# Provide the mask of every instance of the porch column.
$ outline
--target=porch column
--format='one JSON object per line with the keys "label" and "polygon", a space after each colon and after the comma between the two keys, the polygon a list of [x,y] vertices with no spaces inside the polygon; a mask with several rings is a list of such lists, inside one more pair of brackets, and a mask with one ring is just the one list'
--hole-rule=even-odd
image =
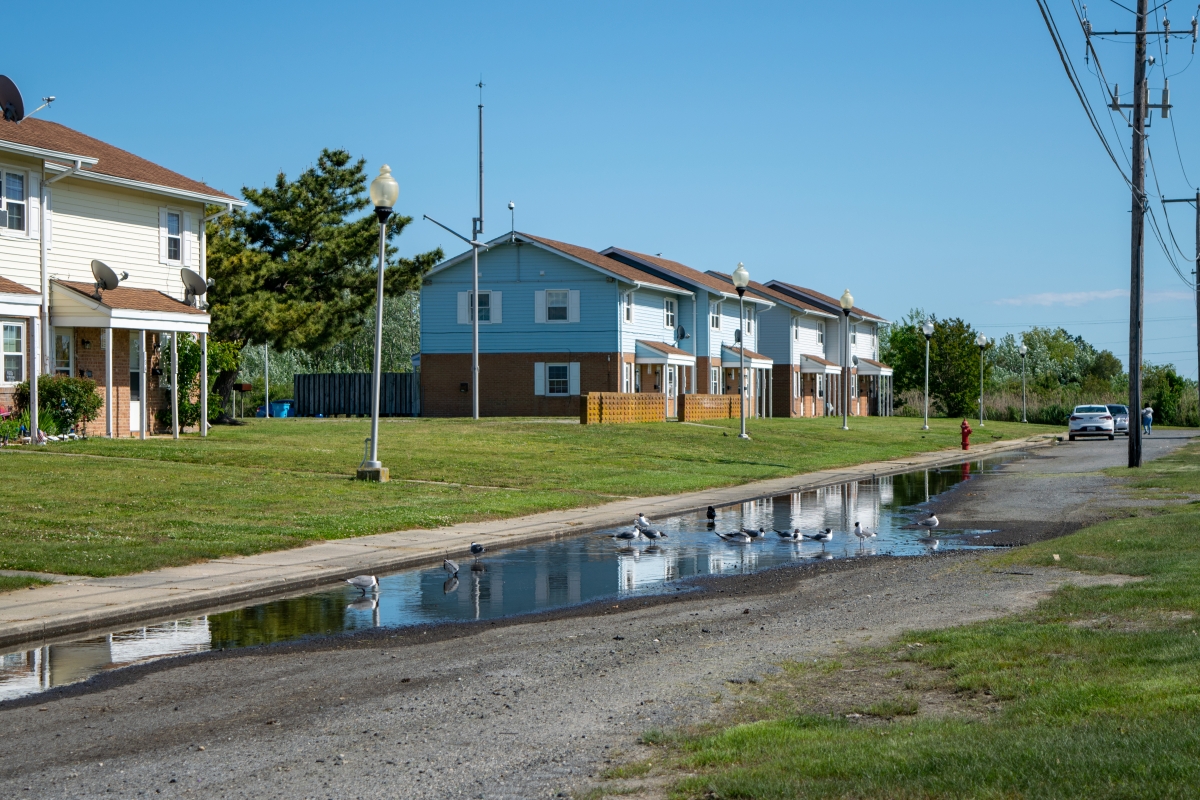
{"label": "porch column", "polygon": [[144,441],[147,436],[148,402],[146,369],[147,365],[146,344],[146,331],[143,329],[138,331],[139,339],[139,398],[139,438]]}
{"label": "porch column", "polygon": [[36,444],[39,425],[38,377],[40,370],[41,362],[39,349],[40,339],[39,322],[41,317],[28,317],[27,322],[27,346],[29,350],[29,360],[27,367],[30,390],[30,444]]}
{"label": "porch column", "polygon": [[201,436],[206,438],[209,425],[207,424],[208,410],[208,342],[207,332],[200,332],[199,338],[201,353],[200,378],[200,414],[199,427]]}
{"label": "porch column", "polygon": [[773,366],[768,369],[768,416],[773,418]]}
{"label": "porch column", "polygon": [[173,439],[179,439],[179,424],[178,401],[179,388],[178,383],[178,369],[177,364],[178,354],[177,341],[178,331],[171,331],[171,357],[171,414]]}
{"label": "porch column", "polygon": [[106,437],[112,439],[115,435],[114,422],[115,416],[114,412],[113,369],[113,330],[110,326],[103,331],[105,346],[105,407]]}

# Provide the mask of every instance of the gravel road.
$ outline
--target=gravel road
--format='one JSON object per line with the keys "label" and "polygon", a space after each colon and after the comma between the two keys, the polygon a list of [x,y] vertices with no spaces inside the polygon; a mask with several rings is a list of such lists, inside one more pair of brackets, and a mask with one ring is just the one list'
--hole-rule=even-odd
{"label": "gravel road", "polygon": [[[875,558],[780,569],[756,575],[706,580],[687,593],[585,606],[511,620],[389,631],[178,659],[111,673],[81,685],[0,705],[0,794],[13,797],[444,798],[523,798],[568,796],[622,755],[634,752],[638,735],[648,728],[698,722],[713,714],[730,683],[767,675],[779,660],[823,657],[865,642],[878,643],[903,631],[978,620],[1030,607],[1046,592],[1066,582],[1086,585],[1110,579],[1055,570],[996,571],[977,553],[906,559]],[[946,498],[937,511],[949,525],[984,520],[1021,541],[1066,532],[1122,504],[1113,480],[1094,474],[1097,467],[1123,462],[1124,442],[1097,441],[1049,448],[996,474],[971,480]],[[1187,441],[1166,431],[1146,441],[1149,455],[1159,455]]]}

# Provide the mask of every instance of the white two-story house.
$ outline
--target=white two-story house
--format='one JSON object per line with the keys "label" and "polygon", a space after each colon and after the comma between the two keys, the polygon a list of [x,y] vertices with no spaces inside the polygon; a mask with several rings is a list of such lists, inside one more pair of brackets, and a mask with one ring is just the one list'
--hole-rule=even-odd
{"label": "white two-story house", "polygon": [[[88,432],[114,436],[145,435],[155,424],[154,411],[170,403],[170,369],[161,369],[158,354],[168,352],[174,336],[197,336],[205,348],[210,316],[194,304],[186,303],[181,269],[188,268],[205,277],[205,205],[217,204],[226,211],[245,202],[80,132],[43,119],[28,118],[18,122],[0,120],[0,320],[3,372],[0,376],[0,410],[11,411],[15,385],[51,373],[95,379],[105,405]],[[97,289],[92,262],[103,262],[122,278],[117,288]]]}

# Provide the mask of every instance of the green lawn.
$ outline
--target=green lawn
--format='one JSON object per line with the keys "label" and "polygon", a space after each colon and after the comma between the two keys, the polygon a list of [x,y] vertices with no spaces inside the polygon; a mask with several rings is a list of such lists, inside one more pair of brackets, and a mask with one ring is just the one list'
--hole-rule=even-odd
{"label": "green lawn", "polygon": [[[784,676],[754,690],[764,718],[711,732],[650,737],[674,747],[674,767],[694,774],[674,782],[673,798],[903,797],[1196,797],[1200,788],[1200,557],[1200,443],[1141,468],[1133,492],[1181,498],[1180,504],[1111,521],[1068,536],[995,557],[994,565],[1059,565],[1083,571],[1144,576],[1145,580],[1121,587],[1065,588],[1027,614],[902,638],[900,647],[858,652],[855,668],[916,670],[903,692],[883,705],[913,705],[921,690],[938,689],[951,699],[957,710],[942,719],[845,707],[815,715],[805,697],[823,683],[855,679],[842,665],[785,665]],[[846,720],[850,711],[881,714],[874,724]]]}
{"label": "green lawn", "polygon": [[[0,451],[9,502],[0,521],[0,568],[91,575],[121,574],[221,556],[292,547],[306,542],[522,514],[603,502],[615,496],[642,496],[690,491],[958,446],[957,420],[932,420],[932,431],[922,434],[919,420],[904,418],[859,418],[843,433],[839,419],[750,421],[751,442],[736,439],[737,421],[720,421],[708,426],[668,424],[582,426],[551,421],[382,419],[379,457],[391,469],[392,484],[367,484],[350,480],[361,458],[370,420],[256,420],[239,427],[216,427],[207,439],[92,440],[57,444],[32,452]],[[976,442],[1047,432],[1054,429],[1009,423],[990,423]]]}

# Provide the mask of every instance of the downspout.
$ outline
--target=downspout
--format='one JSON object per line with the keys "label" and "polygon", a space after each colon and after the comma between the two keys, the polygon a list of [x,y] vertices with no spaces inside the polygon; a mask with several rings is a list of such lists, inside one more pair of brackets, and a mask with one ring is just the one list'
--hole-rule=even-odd
{"label": "downspout", "polygon": [[[208,336],[207,332],[200,333],[201,357],[200,417],[199,421],[200,435],[206,438],[209,425],[207,421],[208,417]],[[205,216],[202,209],[201,222],[199,234],[199,272],[202,279],[207,280],[206,228],[208,223],[217,219],[224,215],[232,212],[234,204],[228,203],[225,208],[212,215]]]}

